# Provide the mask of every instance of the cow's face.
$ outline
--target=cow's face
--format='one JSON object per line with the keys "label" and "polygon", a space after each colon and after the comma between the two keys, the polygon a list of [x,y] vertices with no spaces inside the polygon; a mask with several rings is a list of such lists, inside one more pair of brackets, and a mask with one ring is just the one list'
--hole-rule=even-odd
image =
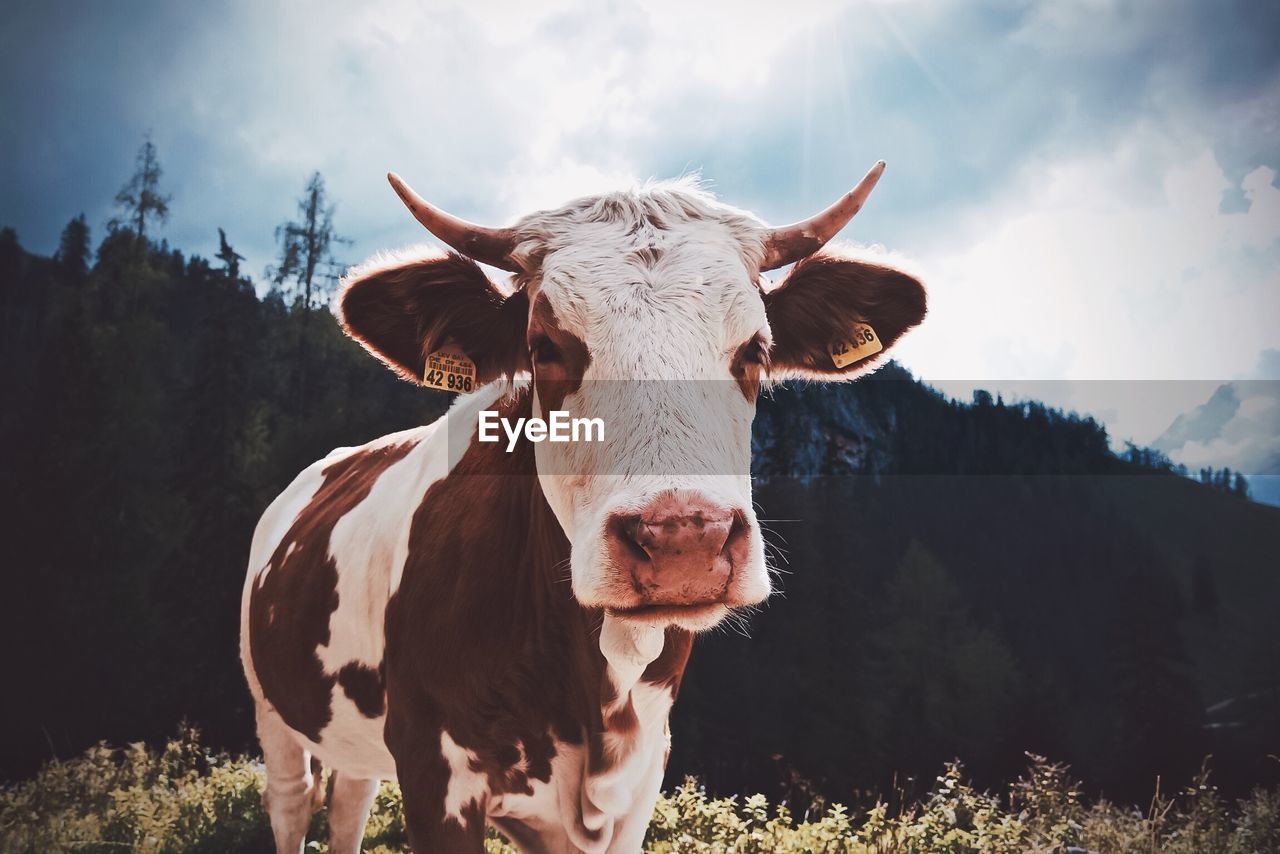
{"label": "cow's face", "polygon": [[709,205],[699,218],[668,219],[656,228],[645,205],[620,194],[602,223],[596,204],[528,218],[517,227],[548,249],[526,285],[530,303],[529,335],[535,412],[546,418],[552,410],[601,419],[606,429],[604,442],[538,443],[535,451],[544,492],[573,545],[570,567],[574,592],[583,604],[604,607],[627,619],[702,627],[718,621],[730,608],[762,602],[770,588],[762,541],[752,506],[749,472],[752,417],[770,331],[746,228],[738,232]]}
{"label": "cow's face", "polygon": [[[532,374],[532,414],[548,420],[554,410],[604,422],[603,441],[540,442],[534,446],[542,490],[572,545],[570,567],[574,594],[581,603],[640,624],[708,628],[735,608],[762,602],[771,591],[763,544],[753,507],[749,474],[751,427],[760,382],[784,378],[845,379],[869,368],[924,312],[924,292],[918,281],[889,267],[837,254],[806,254],[776,288],[761,277],[761,267],[779,259],[771,230],[746,213],[721,205],[689,185],[673,184],[592,198],[524,218],[511,229],[482,235],[505,243],[503,255],[440,227],[432,229],[451,244],[516,272],[511,290],[498,288],[468,259],[439,253],[366,265],[350,274],[340,302],[348,332],[403,375],[420,380],[426,355],[449,342],[475,361],[479,382]],[[832,356],[832,345],[851,342],[870,326],[879,345],[855,350],[853,360]],[[397,187],[424,224],[422,200]]]}

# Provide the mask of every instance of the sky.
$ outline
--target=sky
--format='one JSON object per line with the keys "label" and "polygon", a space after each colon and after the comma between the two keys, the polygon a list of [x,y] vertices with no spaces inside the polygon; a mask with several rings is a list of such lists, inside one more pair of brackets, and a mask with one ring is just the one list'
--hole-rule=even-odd
{"label": "sky", "polygon": [[686,0],[442,0],[343,2],[10,2],[0,34],[0,217],[31,251],[52,252],[65,221],[83,211],[99,237],[145,133],[156,142],[173,202],[162,236],[184,251],[213,255],[221,226],[256,277],[273,260],[275,226],[291,217],[309,173],[320,169],[337,204],[335,225],[354,242],[340,250],[344,262],[425,240],[383,179],[394,169],[430,200],[465,218],[497,225],[585,193],[696,171],[721,198],[779,224],[807,216],[843,193],[880,157],[889,163],[884,179],[841,239],[887,247],[921,272],[930,291],[931,316],[894,354],[917,375],[960,397],[977,385],[1088,412],[1106,420],[1114,438],[1149,443],[1226,381],[1280,379],[1280,9],[1275,2],[883,0],[691,3]]}

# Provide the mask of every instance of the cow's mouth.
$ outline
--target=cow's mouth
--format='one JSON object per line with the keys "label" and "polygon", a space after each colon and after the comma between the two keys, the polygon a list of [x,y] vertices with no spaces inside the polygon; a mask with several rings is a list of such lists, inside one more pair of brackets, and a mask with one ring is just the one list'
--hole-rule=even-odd
{"label": "cow's mouth", "polygon": [[729,606],[723,602],[706,602],[693,604],[644,604],[627,607],[606,607],[606,614],[617,619],[642,625],[663,627],[674,624],[694,631],[709,628],[719,622],[729,611]]}

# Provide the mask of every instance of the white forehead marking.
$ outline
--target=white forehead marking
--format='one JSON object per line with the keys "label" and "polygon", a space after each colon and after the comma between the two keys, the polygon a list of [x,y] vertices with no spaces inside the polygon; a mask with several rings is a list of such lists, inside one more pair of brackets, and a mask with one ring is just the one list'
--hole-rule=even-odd
{"label": "white forehead marking", "polygon": [[[534,213],[514,226],[525,237],[516,254],[538,271],[541,292],[550,300],[562,326],[585,340],[594,361],[612,374],[650,353],[681,374],[703,373],[727,351],[766,326],[763,305],[754,280],[762,257],[761,239],[765,225],[748,213],[719,203],[692,180],[682,180],[581,199],[556,210]],[[647,350],[637,346],[641,338],[649,341]]]}

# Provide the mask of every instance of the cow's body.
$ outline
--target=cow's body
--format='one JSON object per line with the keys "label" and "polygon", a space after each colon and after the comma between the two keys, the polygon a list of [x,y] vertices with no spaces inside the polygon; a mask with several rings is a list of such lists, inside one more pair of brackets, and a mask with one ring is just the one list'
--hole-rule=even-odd
{"label": "cow's body", "polygon": [[[407,814],[418,842],[440,840],[431,850],[454,850],[454,843],[477,844],[486,818],[530,850],[637,849],[661,780],[668,744],[666,722],[689,649],[689,634],[678,629],[637,634],[616,626],[607,662],[601,645],[602,612],[579,607],[563,577],[570,548],[541,494],[529,445],[508,456],[499,446],[472,442],[459,459],[449,460],[448,423],[474,425],[478,409],[497,405],[528,409],[527,388],[504,400],[497,385],[470,396],[432,425],[381,438],[362,447],[339,449],[303,472],[266,512],[255,536],[244,600],[242,652],[252,692],[261,707],[260,726],[298,745],[291,774],[278,770],[269,780],[284,802],[294,793],[299,822],[309,818],[311,800],[295,796],[313,784],[308,757],[314,757],[349,786],[410,775],[419,789],[438,793],[435,815]],[[413,761],[400,768],[388,745]]]}
{"label": "cow's body", "polygon": [[[338,305],[345,330],[406,379],[421,380],[433,354],[447,345],[471,360],[478,386],[436,423],[334,453],[309,468],[269,507],[255,534],[243,604],[242,652],[267,768],[267,804],[279,852],[299,852],[318,791],[312,758],[332,770],[330,851],[356,851],[378,779],[400,780],[410,841],[417,851],[481,851],[487,821],[527,851],[638,851],[661,783],[668,747],[667,721],[691,646],[691,635],[767,598],[771,584],[751,497],[750,442],[756,395],[766,378],[848,379],[868,369],[925,314],[924,289],[917,280],[879,261],[817,251],[855,213],[884,167],[879,163],[855,189],[815,218],[776,230],[683,182],[588,198],[526,217],[509,229],[486,229],[451,218],[391,179],[416,218],[464,255],[432,251],[376,259],[349,274]],[[489,408],[512,420],[564,411],[601,420],[608,434],[598,443],[479,443],[479,414]],[[476,258],[515,273],[506,286],[491,281]],[[796,262],[776,288],[761,272]]]}

